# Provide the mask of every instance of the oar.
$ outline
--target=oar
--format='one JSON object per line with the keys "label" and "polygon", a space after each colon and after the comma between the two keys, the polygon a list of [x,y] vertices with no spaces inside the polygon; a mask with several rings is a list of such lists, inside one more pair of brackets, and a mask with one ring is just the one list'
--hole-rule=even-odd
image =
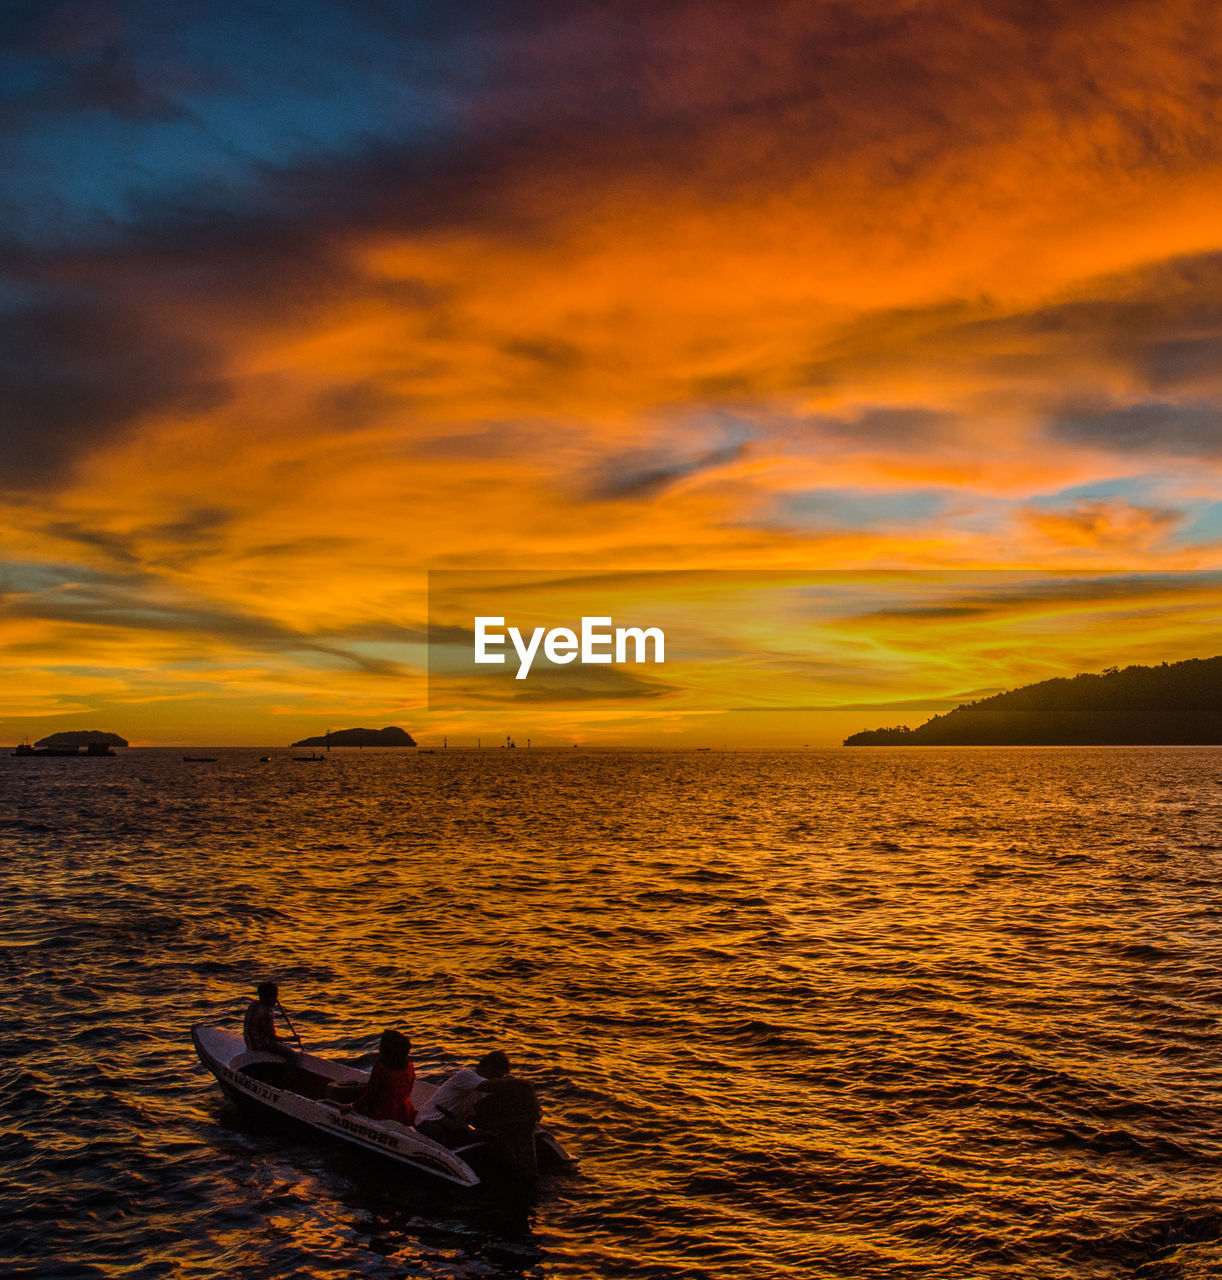
{"label": "oar", "polygon": [[283,1005],[277,1000],[277,1006],[282,1014],[292,1033],[294,1038],[297,1042],[300,1051],[304,1052],[304,1046],[301,1038]]}

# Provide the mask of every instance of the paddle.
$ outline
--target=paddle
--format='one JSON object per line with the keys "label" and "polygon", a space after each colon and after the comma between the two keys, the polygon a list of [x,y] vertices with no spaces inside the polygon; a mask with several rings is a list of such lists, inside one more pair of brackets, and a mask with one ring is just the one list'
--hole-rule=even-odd
{"label": "paddle", "polygon": [[277,1005],[298,1045],[300,1051],[304,1052],[304,1046],[301,1038],[283,1005],[277,999]]}

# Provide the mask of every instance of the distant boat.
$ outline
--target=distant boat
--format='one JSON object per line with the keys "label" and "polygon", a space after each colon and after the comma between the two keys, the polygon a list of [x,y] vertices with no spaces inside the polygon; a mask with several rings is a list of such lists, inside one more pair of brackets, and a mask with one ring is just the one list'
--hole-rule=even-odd
{"label": "distant boat", "polygon": [[182,758],[183,762],[188,762],[209,763],[217,761],[218,757],[204,757],[185,755]]}
{"label": "distant boat", "polygon": [[291,760],[302,762],[322,762],[326,757],[321,754],[316,753],[308,756],[293,756]]}
{"label": "distant boat", "polygon": [[271,757],[267,755],[259,757],[259,762],[270,762]]}
{"label": "distant boat", "polygon": [[73,745],[36,748],[26,742],[17,746],[11,754],[16,757],[58,757],[81,758],[113,757],[117,754],[106,744],[90,743],[83,750],[78,746]]}

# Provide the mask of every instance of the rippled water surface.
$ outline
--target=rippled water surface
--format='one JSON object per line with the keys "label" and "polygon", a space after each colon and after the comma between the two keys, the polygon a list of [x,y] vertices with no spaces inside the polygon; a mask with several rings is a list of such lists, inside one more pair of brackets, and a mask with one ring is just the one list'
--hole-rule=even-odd
{"label": "rippled water surface", "polygon": [[[1222,749],[895,749],[790,753],[335,752],[321,765],[222,750],[217,764],[183,764],[180,753],[132,750],[112,760],[0,759],[0,1270],[15,1277],[308,1276],[821,1278],[1192,1277],[1222,1274]],[[438,1188],[236,1116],[191,1052],[192,1022],[237,1024],[252,983],[272,975],[310,1048],[365,1063],[385,1023],[411,1031],[421,1073],[435,1076],[500,1045],[537,1084],[552,1122],[581,1163],[530,1194]]]}

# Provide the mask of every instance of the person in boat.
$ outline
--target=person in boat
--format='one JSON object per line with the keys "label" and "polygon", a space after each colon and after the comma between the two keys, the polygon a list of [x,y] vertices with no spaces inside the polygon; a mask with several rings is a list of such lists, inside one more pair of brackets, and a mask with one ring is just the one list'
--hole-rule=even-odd
{"label": "person in boat", "polygon": [[275,1010],[278,1003],[278,985],[272,982],[263,982],[257,986],[257,999],[249,1003],[244,1019],[243,1032],[246,1049],[275,1054],[290,1062],[295,1061],[298,1053],[286,1040],[278,1035],[275,1023]]}
{"label": "person in boat", "polygon": [[489,1081],[508,1077],[510,1070],[509,1059],[503,1051],[495,1050],[486,1054],[472,1067],[463,1068],[453,1074],[442,1083],[421,1110],[416,1127],[428,1137],[446,1143],[469,1135],[474,1116],[476,1102]]}
{"label": "person in boat", "polygon": [[536,1132],[541,1116],[541,1109],[533,1086],[528,1081],[508,1076],[487,1081],[477,1098],[474,1108],[473,1126],[487,1136],[493,1148],[509,1168],[518,1176],[533,1177],[538,1171],[536,1140]]}
{"label": "person in boat", "polygon": [[372,1067],[369,1081],[362,1092],[347,1106],[371,1119],[380,1120],[393,1120],[409,1126],[416,1122],[416,1113],[411,1098],[415,1075],[414,1064],[410,1061],[411,1041],[407,1036],[395,1029],[385,1029],[381,1036],[377,1058]]}

